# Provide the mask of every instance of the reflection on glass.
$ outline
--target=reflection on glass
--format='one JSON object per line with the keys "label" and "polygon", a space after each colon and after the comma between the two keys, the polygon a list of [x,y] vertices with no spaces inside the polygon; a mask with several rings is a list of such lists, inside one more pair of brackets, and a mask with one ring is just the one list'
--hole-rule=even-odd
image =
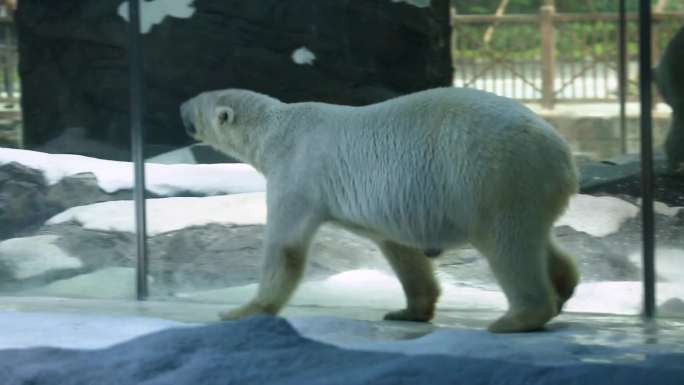
{"label": "reflection on glass", "polygon": [[[129,149],[126,44],[126,23],[109,10],[27,1],[23,2],[18,10],[14,9],[15,1],[5,1],[0,10],[0,144],[0,295],[134,299],[135,250],[129,221],[133,212],[129,202],[133,185]],[[123,231],[113,231],[111,223],[117,221]]]}

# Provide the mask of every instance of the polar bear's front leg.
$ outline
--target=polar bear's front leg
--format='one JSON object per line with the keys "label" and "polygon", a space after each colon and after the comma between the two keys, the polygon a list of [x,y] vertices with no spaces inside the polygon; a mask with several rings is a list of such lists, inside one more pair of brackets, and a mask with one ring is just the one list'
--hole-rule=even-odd
{"label": "polar bear's front leg", "polygon": [[379,247],[397,275],[401,283],[406,296],[407,308],[385,314],[385,320],[396,320],[426,322],[433,318],[436,304],[440,291],[439,286],[435,278],[431,261],[420,250],[404,246],[388,241],[378,242]]}
{"label": "polar bear's front leg", "polygon": [[236,319],[258,314],[277,314],[289,299],[296,288],[301,278],[306,260],[306,247],[302,245],[293,245],[287,246],[283,244],[273,243],[266,246],[266,254],[261,276],[259,287],[256,297],[246,304],[235,309],[220,313],[220,318],[224,320]]}
{"label": "polar bear's front leg", "polygon": [[255,297],[245,305],[232,310],[220,313],[220,318],[224,320],[235,319],[257,314],[277,314],[290,298],[297,286],[302,276],[304,270],[308,248],[313,235],[321,222],[316,216],[307,214],[301,205],[292,202],[288,203],[282,202],[276,205],[269,205],[265,244],[265,253],[258,291]]}

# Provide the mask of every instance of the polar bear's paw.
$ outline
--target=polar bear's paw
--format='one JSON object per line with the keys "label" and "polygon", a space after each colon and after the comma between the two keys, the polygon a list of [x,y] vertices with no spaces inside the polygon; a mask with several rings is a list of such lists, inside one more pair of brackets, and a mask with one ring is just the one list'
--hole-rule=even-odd
{"label": "polar bear's paw", "polygon": [[273,307],[266,306],[253,302],[247,304],[231,310],[225,311],[219,313],[219,318],[222,320],[233,320],[248,317],[253,315],[262,314],[267,314],[274,315],[278,312],[273,310]]}
{"label": "polar bear's paw", "polygon": [[399,310],[387,313],[384,317],[384,320],[400,321],[423,322],[429,322],[433,317],[433,312],[420,312],[412,311],[408,309]]}
{"label": "polar bear's paw", "polygon": [[541,309],[531,310],[511,312],[510,311],[490,325],[489,324],[488,331],[495,333],[505,333],[528,332],[542,330],[547,322],[557,314],[554,309],[550,308],[546,309]]}

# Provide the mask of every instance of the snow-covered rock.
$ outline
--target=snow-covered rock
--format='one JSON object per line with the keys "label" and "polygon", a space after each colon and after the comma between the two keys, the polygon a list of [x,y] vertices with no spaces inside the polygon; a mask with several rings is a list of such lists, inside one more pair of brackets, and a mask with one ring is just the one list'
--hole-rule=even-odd
{"label": "snow-covered rock", "polygon": [[[174,165],[146,163],[146,189],[159,196],[171,196],[179,194],[213,195],[265,191],[265,178],[249,165],[237,163],[227,164],[175,164]],[[101,189],[107,193],[133,189],[133,168],[131,162],[112,161],[67,154],[50,154],[34,151],[0,148],[0,165],[15,162],[42,172],[48,185],[53,185],[66,177],[84,173],[93,173]]]}

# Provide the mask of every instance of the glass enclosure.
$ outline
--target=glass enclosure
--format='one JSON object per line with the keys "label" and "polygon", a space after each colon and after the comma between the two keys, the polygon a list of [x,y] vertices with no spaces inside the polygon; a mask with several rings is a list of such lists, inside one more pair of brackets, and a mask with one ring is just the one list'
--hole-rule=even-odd
{"label": "glass enclosure", "polygon": [[[643,254],[641,132],[639,30],[650,25],[653,74],[652,120],[657,313],[664,317],[684,317],[684,129],[677,120],[679,93],[684,91],[678,46],[683,45],[684,1],[653,1],[651,20],[641,20],[636,2],[492,1],[477,2],[464,0],[337,2],[282,2],[142,1],[138,40],[129,39],[132,21],[128,1],[114,0],[68,4],[21,0],[17,9],[7,2],[0,16],[2,68],[0,108],[0,296],[118,299],[243,304],[256,292],[266,248],[266,178],[238,155],[219,152],[217,139],[197,143],[181,112],[181,104],[203,92],[232,88],[253,90],[287,103],[318,102],[360,107],[435,87],[465,87],[489,92],[518,101],[551,124],[570,145],[580,176],[580,190],[553,228],[555,239],[576,261],[582,279],[564,310],[579,313],[641,314],[643,310]],[[289,305],[330,309],[361,308],[393,310],[406,306],[401,285],[376,242],[334,223],[325,223],[311,240],[305,274]],[[475,309],[503,311],[508,305],[486,259],[476,247],[466,243],[450,250],[423,250],[430,259],[442,290],[436,312]],[[145,236],[140,236],[134,189],[145,196]],[[137,150],[144,155],[144,186],[135,183],[133,160]],[[267,152],[282,153],[290,143],[283,139],[270,142]],[[130,67],[136,68],[133,42],[140,44],[139,83]],[[311,153],[325,154],[331,143],[312,141]],[[250,119],[226,114],[221,119],[239,122]],[[138,149],[130,132],[142,139]],[[305,213],[307,208],[292,208],[293,214]]]}

